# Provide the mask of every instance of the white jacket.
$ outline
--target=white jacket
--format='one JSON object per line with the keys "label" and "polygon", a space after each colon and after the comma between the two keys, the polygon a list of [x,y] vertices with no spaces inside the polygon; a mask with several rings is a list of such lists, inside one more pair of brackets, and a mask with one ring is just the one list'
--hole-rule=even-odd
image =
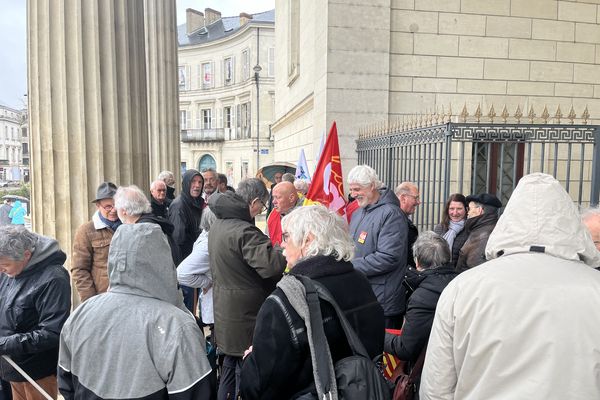
{"label": "white jacket", "polygon": [[600,399],[600,272],[591,268],[599,265],[600,257],[570,197],[552,176],[536,173],[522,178],[489,240],[486,249],[487,262],[460,275],[449,284],[440,297],[429,342],[421,383],[420,399],[471,399],[475,400],[510,399]]}

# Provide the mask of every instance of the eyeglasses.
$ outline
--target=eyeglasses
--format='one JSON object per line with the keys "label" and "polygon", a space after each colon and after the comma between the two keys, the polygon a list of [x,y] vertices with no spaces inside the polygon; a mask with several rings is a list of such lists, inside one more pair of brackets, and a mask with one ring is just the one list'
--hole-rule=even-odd
{"label": "eyeglasses", "polygon": [[283,232],[282,235],[282,242],[286,242],[286,244],[289,238],[289,233],[287,232]]}
{"label": "eyeglasses", "polygon": [[267,208],[266,204],[261,200],[263,199],[257,198],[256,197],[255,201],[259,201],[261,204],[261,213],[267,209]]}
{"label": "eyeglasses", "polygon": [[406,194],[404,195],[411,197],[416,201],[420,201],[420,195]]}
{"label": "eyeglasses", "polygon": [[114,205],[104,205],[106,206],[101,206],[101,208],[108,212],[112,211],[115,207]]}
{"label": "eyeglasses", "polygon": [[166,189],[155,189],[155,191],[160,192],[166,192]]}

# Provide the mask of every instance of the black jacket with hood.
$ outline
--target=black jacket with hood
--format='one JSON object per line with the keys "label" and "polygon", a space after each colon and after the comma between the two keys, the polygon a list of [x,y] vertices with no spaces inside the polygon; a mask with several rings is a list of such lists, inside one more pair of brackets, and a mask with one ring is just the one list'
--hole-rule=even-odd
{"label": "black jacket with hood", "polygon": [[240,196],[230,192],[212,194],[208,200],[210,208],[217,218],[211,227],[208,242],[208,246],[213,284],[215,338],[218,346],[226,355],[241,357],[251,343],[256,317],[263,302],[275,288],[276,282],[280,280],[286,264],[285,259],[279,249],[274,248],[268,236],[255,226],[249,211],[249,205]]}
{"label": "black jacket with hood", "polygon": [[152,223],[156,224],[160,226],[162,231],[165,235],[171,249],[171,252],[174,263],[177,263],[177,260],[179,260],[178,252],[179,248],[174,241],[173,236],[174,226],[169,220],[162,217],[157,216],[154,214],[142,214],[136,223]]}
{"label": "black jacket with hood", "polygon": [[[59,346],[59,336],[62,328],[69,315],[71,304],[71,294],[69,273],[62,266],[67,257],[60,249],[57,241],[47,237],[39,236],[29,262],[20,274],[12,278],[4,274],[0,274],[0,333],[0,354],[9,356],[29,375],[35,380],[56,374]],[[0,362],[0,375],[5,381],[23,382],[27,380],[2,358]]]}
{"label": "black jacket with hood", "polygon": [[[201,232],[200,223],[203,207],[204,209],[204,199],[200,196],[197,198],[193,198],[190,193],[190,187],[192,179],[196,176],[203,177],[198,170],[190,169],[184,173],[182,180],[182,189],[181,193],[171,204],[169,208],[169,221],[174,225],[173,239],[178,248],[177,253],[177,258],[175,264],[177,265],[191,253],[195,242]],[[203,185],[200,189],[202,191]]]}

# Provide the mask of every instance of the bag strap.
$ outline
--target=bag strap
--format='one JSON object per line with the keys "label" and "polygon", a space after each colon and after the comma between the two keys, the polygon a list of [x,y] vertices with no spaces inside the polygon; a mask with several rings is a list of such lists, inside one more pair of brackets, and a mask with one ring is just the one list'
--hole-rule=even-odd
{"label": "bag strap", "polygon": [[[424,365],[424,361],[426,353],[427,347],[427,343],[419,355],[417,360],[411,370],[408,376],[409,382],[413,383],[421,373]],[[396,383],[399,376],[405,374],[404,368],[399,364],[394,370],[390,378],[391,382]]]}
{"label": "bag strap", "polygon": [[[304,276],[297,275],[296,278],[304,284],[308,295],[309,290],[315,290],[319,298],[329,303],[334,309],[342,327],[349,345],[354,355],[359,355],[368,359],[370,358],[364,346],[347,319],[345,315],[327,288],[320,283]],[[319,309],[319,315],[320,313],[320,307]],[[312,308],[311,310],[311,316],[312,314]]]}

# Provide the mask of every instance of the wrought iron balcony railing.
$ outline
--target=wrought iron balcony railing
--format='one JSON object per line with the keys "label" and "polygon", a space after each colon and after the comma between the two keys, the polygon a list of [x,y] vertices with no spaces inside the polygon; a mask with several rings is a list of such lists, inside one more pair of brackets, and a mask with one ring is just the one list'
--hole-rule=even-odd
{"label": "wrought iron balcony railing", "polygon": [[181,129],[181,142],[196,142],[219,141],[225,141],[224,128],[214,128],[212,129]]}

